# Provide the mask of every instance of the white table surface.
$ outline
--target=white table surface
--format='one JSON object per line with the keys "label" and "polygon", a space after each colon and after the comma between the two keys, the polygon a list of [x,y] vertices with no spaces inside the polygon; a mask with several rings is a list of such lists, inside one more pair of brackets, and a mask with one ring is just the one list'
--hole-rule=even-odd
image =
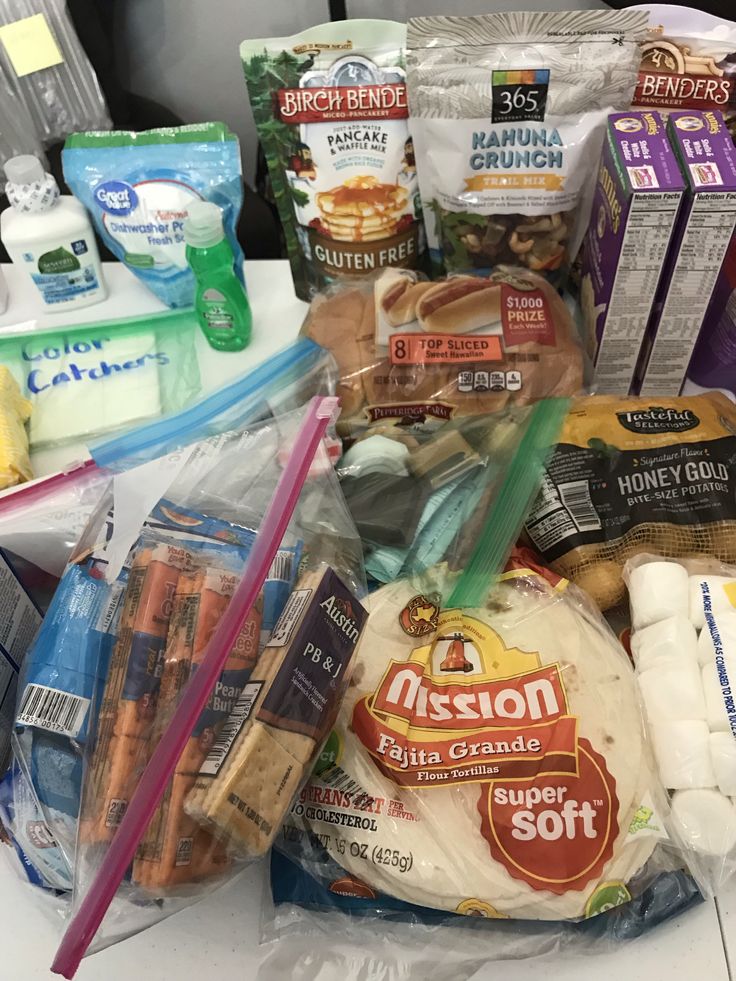
{"label": "white table surface", "polygon": [[[243,352],[219,352],[212,349],[201,332],[197,332],[197,351],[202,382],[202,394],[213,390],[252,368],[295,339],[307,308],[294,294],[288,261],[276,260],[246,264],[246,277],[253,314],[253,333],[251,342]],[[16,329],[48,329],[70,324],[104,321],[166,310],[165,306],[120,263],[105,263],[103,267],[110,294],[105,301],[82,309],[50,314],[43,312],[37,291],[23,271],[11,265],[3,265],[3,272],[9,288],[10,302],[5,312],[0,315],[0,336]],[[89,455],[84,444],[67,444],[59,449],[47,449],[34,454],[32,460],[34,472],[37,477],[55,472]]]}
{"label": "white table surface", "polygon": [[[259,946],[261,900],[266,869],[261,865],[191,908],[133,938],[85,959],[76,977],[81,981],[198,981],[203,977],[223,977],[238,981],[287,981],[298,974],[285,965],[296,964],[305,947],[283,945],[276,953],[269,945]],[[610,953],[584,958],[489,964],[473,975],[474,981],[530,981],[541,973],[547,981],[612,981],[668,981],[672,977],[729,981],[727,952],[736,965],[736,881],[718,903],[706,903],[635,942]],[[209,391],[254,366],[295,337],[306,308],[294,295],[286,261],[249,263],[246,273],[254,317],[254,337],[249,349],[239,354],[213,352],[200,336],[198,350],[205,388]],[[51,981],[50,965],[62,927],[40,909],[35,891],[18,877],[10,850],[0,845],[0,981]],[[5,267],[12,300],[0,319],[0,329],[37,318],[38,326],[116,318],[163,309],[123,266],[107,264],[106,273],[112,296],[104,303],[67,315],[39,316],[31,288],[10,268]],[[307,975],[311,981],[349,981],[343,970],[329,970]],[[48,459],[49,472],[74,457],[68,448],[56,460]],[[370,953],[381,957],[380,929],[376,927],[376,942]],[[260,966],[278,953],[278,966],[264,969]],[[378,981],[379,974],[370,973],[362,981]],[[394,974],[380,974],[380,981],[393,981]]]}

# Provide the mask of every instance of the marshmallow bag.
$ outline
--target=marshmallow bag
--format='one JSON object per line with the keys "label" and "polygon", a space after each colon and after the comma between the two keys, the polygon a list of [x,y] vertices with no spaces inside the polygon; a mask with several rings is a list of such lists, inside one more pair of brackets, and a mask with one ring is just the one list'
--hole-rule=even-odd
{"label": "marshmallow bag", "polygon": [[635,664],[639,692],[660,780],[669,793],[668,831],[690,854],[692,866],[705,890],[718,892],[736,868],[736,568],[706,559],[675,561],[642,554],[626,564],[624,575],[629,591],[632,620],[631,648]]}
{"label": "marshmallow bag", "polygon": [[713,392],[701,396],[647,399],[598,396],[577,399],[567,418],[557,447],[548,464],[540,493],[526,520],[525,534],[549,566],[584,589],[605,612],[622,604],[627,594],[622,573],[625,562],[643,553],[675,558],[713,556],[720,561],[736,563],[736,472],[732,464],[736,450],[736,406],[721,393]]}

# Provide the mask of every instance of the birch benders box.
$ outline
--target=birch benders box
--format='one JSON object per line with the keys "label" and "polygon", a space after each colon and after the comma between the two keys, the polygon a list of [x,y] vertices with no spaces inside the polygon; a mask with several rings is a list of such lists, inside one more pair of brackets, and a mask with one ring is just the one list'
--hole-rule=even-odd
{"label": "birch benders box", "polygon": [[679,395],[700,330],[736,226],[736,149],[720,111],[685,110],[671,113],[668,120],[668,135],[675,151],[687,186],[686,197],[673,246],[638,370],[640,395]]}
{"label": "birch benders box", "polygon": [[625,395],[629,393],[656,293],[672,238],[685,187],[675,155],[667,138],[665,122],[658,112],[631,112],[610,114],[584,250],[581,302],[589,354],[595,366],[595,390],[602,393]]}

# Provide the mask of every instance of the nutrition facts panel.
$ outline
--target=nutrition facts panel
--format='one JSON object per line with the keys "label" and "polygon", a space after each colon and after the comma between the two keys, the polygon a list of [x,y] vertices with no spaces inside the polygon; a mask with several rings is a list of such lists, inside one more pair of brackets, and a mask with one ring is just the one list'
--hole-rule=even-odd
{"label": "nutrition facts panel", "polygon": [[635,194],[631,203],[596,366],[596,390],[600,393],[618,393],[629,390],[651,309],[651,302],[658,285],[682,195],[678,192]]}
{"label": "nutrition facts panel", "polygon": [[695,199],[687,221],[687,227],[680,246],[640,395],[676,395],[680,391],[699,332],[736,223],[736,192],[700,193]]}

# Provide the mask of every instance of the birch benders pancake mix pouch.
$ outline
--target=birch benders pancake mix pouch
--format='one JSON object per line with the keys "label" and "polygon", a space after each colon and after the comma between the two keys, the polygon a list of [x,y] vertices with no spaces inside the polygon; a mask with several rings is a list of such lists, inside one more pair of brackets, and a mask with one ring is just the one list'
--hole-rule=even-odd
{"label": "birch benders pancake mix pouch", "polygon": [[405,26],[389,20],[355,20],[315,26],[291,37],[243,41],[241,57],[257,129],[267,160],[273,193],[281,219],[297,295],[304,301],[337,277],[368,274],[386,266],[416,267],[423,251],[423,234],[413,147],[409,133],[404,64]]}
{"label": "birch benders pancake mix pouch", "polygon": [[411,123],[431,262],[448,273],[487,272],[498,264],[519,264],[557,279],[577,253],[587,222],[608,113],[630,109],[640,58],[637,42],[646,36],[647,15],[643,12],[598,10],[566,12],[500,12],[470,17],[423,17],[410,19],[407,31],[407,77]]}

